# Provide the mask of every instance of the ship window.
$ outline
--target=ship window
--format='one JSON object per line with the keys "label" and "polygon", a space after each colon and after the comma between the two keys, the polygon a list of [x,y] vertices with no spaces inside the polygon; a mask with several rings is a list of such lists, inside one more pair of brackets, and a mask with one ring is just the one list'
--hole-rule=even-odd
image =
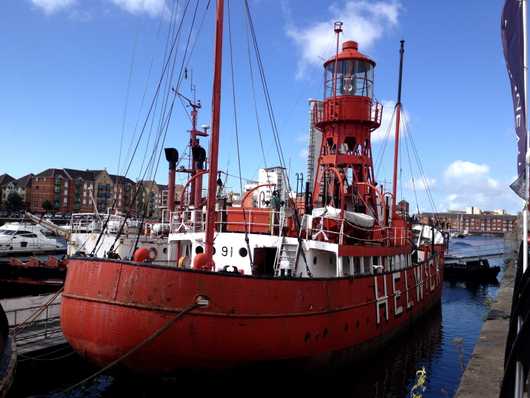
{"label": "ship window", "polygon": [[342,274],[345,276],[351,275],[351,268],[350,261],[350,257],[342,257],[343,265]]}
{"label": "ship window", "polygon": [[247,249],[245,248],[240,248],[239,253],[241,257],[246,257],[248,253]]}
{"label": "ship window", "polygon": [[31,233],[28,231],[16,231],[15,235],[25,235]]}
{"label": "ship window", "polygon": [[0,230],[0,235],[13,235],[17,232],[16,231],[10,230]]}
{"label": "ship window", "polygon": [[397,255],[393,257],[393,262],[394,268],[393,266],[393,271],[398,270],[399,270],[401,266],[400,257],[401,256]]}
{"label": "ship window", "polygon": [[354,275],[360,275],[361,273],[361,258],[357,257],[353,257],[354,267]]}
{"label": "ship window", "polygon": [[369,274],[371,273],[372,265],[371,260],[373,259],[369,256],[365,256],[364,259],[364,267],[363,274]]}
{"label": "ship window", "polygon": [[201,246],[197,246],[195,250],[195,253],[198,254],[203,253],[204,251],[203,247]]}

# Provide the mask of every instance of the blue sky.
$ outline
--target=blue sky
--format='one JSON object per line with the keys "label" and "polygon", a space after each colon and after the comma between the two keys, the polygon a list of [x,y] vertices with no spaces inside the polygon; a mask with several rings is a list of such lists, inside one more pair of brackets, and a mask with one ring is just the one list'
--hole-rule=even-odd
{"label": "blue sky", "polygon": [[[322,97],[322,60],[333,55],[333,21],[343,19],[346,39],[358,40],[360,51],[376,60],[375,95],[385,106],[385,120],[389,120],[396,94],[399,39],[406,39],[403,101],[409,123],[404,139],[414,138],[437,210],[456,209],[474,205],[485,209],[502,208],[517,212],[521,204],[507,186],[516,175],[516,150],[510,94],[501,47],[499,25],[502,0],[478,0],[433,2],[418,0],[339,0],[334,2],[311,0],[250,0],[256,31],[287,163],[291,163],[291,174],[306,171],[305,150],[308,126],[307,99]],[[51,167],[106,168],[111,172],[117,172],[121,135],[124,131],[121,170],[132,138],[144,120],[161,71],[174,0],[3,0],[0,15],[0,135],[1,139],[0,170],[17,177]],[[264,166],[258,142],[247,56],[247,33],[242,1],[232,0],[230,7],[237,104],[243,176],[256,179],[258,168]],[[214,12],[213,5],[205,12],[207,0],[199,0],[197,22],[205,15],[203,28],[192,36],[193,52],[188,65],[188,78],[179,89],[190,97],[190,75],[203,104],[198,123],[210,124],[210,114]],[[222,112],[221,167],[237,174],[227,23],[225,23]],[[188,118],[177,101],[170,124],[166,143],[183,151],[187,141]],[[266,115],[262,94],[258,99],[268,166],[278,163]],[[402,153],[401,192],[416,208],[406,152]],[[377,178],[390,187],[393,142],[389,142]],[[421,210],[432,211],[417,170],[413,172]],[[141,145],[129,176],[134,179],[139,175],[146,143]],[[379,157],[385,142],[384,126],[374,137],[375,160]],[[191,0],[182,30],[185,39],[196,0]],[[166,162],[160,162],[157,181],[166,183]],[[184,39],[176,46],[179,63],[185,50]],[[178,1],[178,21],[183,14],[184,0]],[[238,180],[229,180],[228,185],[237,190]]]}

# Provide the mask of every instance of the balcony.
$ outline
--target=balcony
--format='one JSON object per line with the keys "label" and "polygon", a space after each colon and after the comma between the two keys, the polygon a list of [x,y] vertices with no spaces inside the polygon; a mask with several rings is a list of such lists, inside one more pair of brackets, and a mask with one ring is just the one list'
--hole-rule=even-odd
{"label": "balcony", "polygon": [[329,98],[324,101],[316,101],[312,111],[312,121],[314,125],[321,130],[329,123],[342,122],[358,123],[366,125],[373,130],[379,127],[381,123],[383,108],[382,104],[368,97],[352,96],[340,96],[335,98]]}

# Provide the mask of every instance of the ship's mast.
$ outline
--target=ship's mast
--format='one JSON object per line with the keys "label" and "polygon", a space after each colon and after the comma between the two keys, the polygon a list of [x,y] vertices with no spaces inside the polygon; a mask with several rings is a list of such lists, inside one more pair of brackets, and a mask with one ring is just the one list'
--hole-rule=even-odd
{"label": "ship's mast", "polygon": [[213,258],[213,245],[216,219],[217,215],[215,207],[216,205],[216,183],[218,171],[218,159],[219,137],[221,90],[222,49],[223,26],[224,8],[224,0],[217,0],[216,19],[215,53],[212,104],[212,125],[209,152],[209,167],[208,188],[207,211],[205,238],[205,265],[206,269],[213,269],[214,265]]}
{"label": "ship's mast", "polygon": [[394,160],[393,178],[392,199],[392,215],[396,214],[397,189],[398,167],[399,145],[400,124],[401,112],[401,103],[402,81],[403,64],[404,46],[404,40],[400,40],[400,61],[399,70],[398,93],[397,102],[395,107],[396,113],[395,137]]}

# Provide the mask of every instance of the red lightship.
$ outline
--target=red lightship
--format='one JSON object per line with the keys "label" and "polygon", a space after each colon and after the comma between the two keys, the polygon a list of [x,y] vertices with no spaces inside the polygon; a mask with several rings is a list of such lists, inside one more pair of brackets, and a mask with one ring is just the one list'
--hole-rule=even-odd
{"label": "red lightship", "polygon": [[[441,301],[444,260],[444,237],[434,226],[415,226],[396,206],[396,172],[392,192],[386,192],[375,182],[370,135],[381,123],[382,107],[373,97],[375,62],[358,51],[357,42],[346,41],[339,52],[340,24],[336,25],[337,53],[325,63],[325,98],[313,107],[314,124],[323,135],[313,191],[302,207],[287,199],[286,206],[261,206],[251,200],[254,191],[247,192],[240,205],[229,205],[217,192],[223,14],[223,0],[218,0],[212,123],[208,161],[208,193],[206,206],[199,190],[204,172],[193,167],[191,203],[172,213],[168,255],[179,260],[164,265],[98,258],[72,258],[69,262],[62,303],[61,323],[65,337],[82,356],[103,366],[121,358],[122,365],[133,371],[148,374],[170,373],[182,368],[218,368],[263,361],[321,359],[378,348]],[[400,100],[397,106],[395,169],[398,155]],[[198,299],[201,305],[191,307]]]}

